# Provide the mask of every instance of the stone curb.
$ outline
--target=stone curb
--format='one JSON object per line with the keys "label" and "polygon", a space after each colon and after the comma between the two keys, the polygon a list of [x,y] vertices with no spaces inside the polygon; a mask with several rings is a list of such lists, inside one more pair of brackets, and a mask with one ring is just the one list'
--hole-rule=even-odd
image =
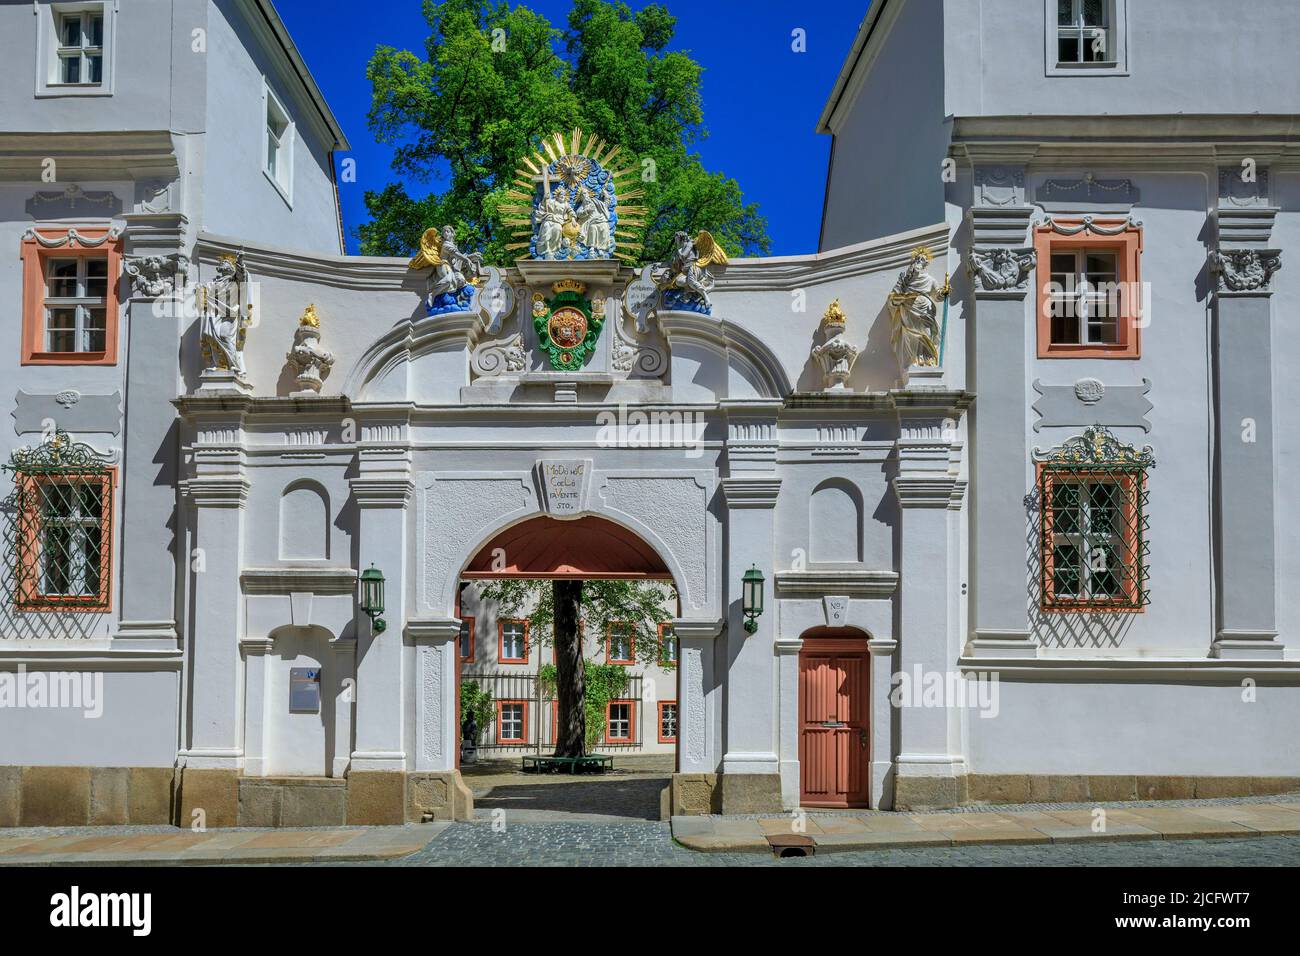
{"label": "stone curb", "polygon": [[283,853],[274,850],[230,851],[188,855],[144,856],[142,851],[135,854],[118,855],[98,854],[45,854],[20,857],[0,857],[0,865],[7,868],[40,867],[72,865],[89,867],[108,866],[208,866],[247,863],[300,864],[307,863],[363,863],[369,861],[383,861],[407,856],[424,849],[426,843],[401,845],[369,851],[328,852],[329,848],[319,848],[314,851],[299,849]]}
{"label": "stone curb", "polygon": [[[1300,835],[1300,812],[1295,823],[1253,826],[1249,822],[1208,819],[1197,821],[1180,819],[1163,822],[1151,819],[1138,823],[1117,821],[1106,831],[1094,832],[1086,825],[1072,826],[1062,821],[1060,825],[1017,826],[1010,822],[1004,827],[941,828],[829,833],[808,832],[816,851],[824,853],[928,847],[958,847],[980,845],[1034,845],[1163,840],[1226,839]],[[759,819],[736,820],[695,817],[674,817],[672,821],[673,840],[685,848],[704,853],[770,853],[774,851]]]}

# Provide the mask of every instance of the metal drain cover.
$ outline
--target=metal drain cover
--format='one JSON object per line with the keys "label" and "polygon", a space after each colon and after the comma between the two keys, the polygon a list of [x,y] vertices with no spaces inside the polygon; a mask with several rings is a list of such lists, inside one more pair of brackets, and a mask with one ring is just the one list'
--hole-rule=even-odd
{"label": "metal drain cover", "polygon": [[782,857],[799,857],[814,856],[816,848],[815,841],[807,835],[789,833],[791,834],[781,834],[767,835],[766,839],[775,856]]}

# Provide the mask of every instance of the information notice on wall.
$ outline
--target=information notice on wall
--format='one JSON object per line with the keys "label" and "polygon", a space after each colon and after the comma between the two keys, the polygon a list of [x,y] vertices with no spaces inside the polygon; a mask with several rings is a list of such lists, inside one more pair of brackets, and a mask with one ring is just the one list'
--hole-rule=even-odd
{"label": "information notice on wall", "polygon": [[573,459],[569,460],[539,460],[536,465],[536,473],[542,509],[555,517],[577,516],[586,510],[592,467],[592,459]]}

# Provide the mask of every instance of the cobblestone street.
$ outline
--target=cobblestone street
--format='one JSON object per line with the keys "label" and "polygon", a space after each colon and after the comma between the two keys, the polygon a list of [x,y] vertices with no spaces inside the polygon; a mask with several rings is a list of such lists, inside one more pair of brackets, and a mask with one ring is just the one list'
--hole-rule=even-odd
{"label": "cobblestone street", "polygon": [[699,853],[673,844],[668,823],[628,823],[614,824],[546,823],[514,824],[499,832],[487,823],[452,824],[419,852],[386,865],[403,866],[895,866],[1294,866],[1300,863],[1300,836],[1223,840],[1181,840],[1029,846],[980,846],[878,850],[832,853],[801,859],[777,859],[766,853]]}
{"label": "cobblestone street", "polygon": [[619,756],[613,770],[601,775],[536,774],[520,772],[518,758],[487,761],[462,769],[463,778],[474,794],[474,815],[476,820],[490,821],[504,810],[512,823],[559,823],[563,822],[616,823],[632,821],[660,821],[661,795],[670,782],[674,763],[673,755]]}

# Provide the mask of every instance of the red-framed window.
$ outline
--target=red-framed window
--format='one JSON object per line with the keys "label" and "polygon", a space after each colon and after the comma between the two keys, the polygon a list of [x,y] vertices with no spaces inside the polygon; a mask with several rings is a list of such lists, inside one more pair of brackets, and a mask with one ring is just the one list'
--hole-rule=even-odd
{"label": "red-framed window", "polygon": [[21,257],[23,262],[22,365],[111,365],[117,362],[119,323],[118,286],[121,274],[121,240],[107,238],[108,229],[77,229],[78,238],[71,238],[69,229],[38,229],[22,242]]}
{"label": "red-framed window", "polygon": [[679,645],[674,626],[671,622],[663,622],[658,625],[659,664],[663,667],[675,667],[679,660]]}
{"label": "red-framed window", "polygon": [[622,664],[627,665],[635,663],[635,626],[628,622],[612,621],[607,625],[606,638],[606,656],[608,664]]}
{"label": "red-framed window", "polygon": [[1081,468],[1050,468],[1039,465],[1039,482],[1043,513],[1042,540],[1042,610],[1047,611],[1141,611],[1145,602],[1144,525],[1142,510],[1145,476],[1140,470],[1125,471]]}
{"label": "red-framed window", "polygon": [[498,621],[498,663],[527,663],[529,658],[529,621],[525,619],[503,619]]}
{"label": "red-framed window", "polygon": [[627,699],[617,699],[607,702],[606,717],[605,739],[607,743],[635,743],[636,700]]}
{"label": "red-framed window", "polygon": [[111,611],[111,596],[115,468],[85,472],[67,471],[17,473],[17,508],[14,608],[20,610],[50,610],[73,609],[96,612]]}
{"label": "red-framed window", "polygon": [[458,638],[458,653],[461,663],[473,662],[475,658],[475,632],[476,620],[474,616],[462,616]]}
{"label": "red-framed window", "polygon": [[657,724],[658,728],[658,742],[663,743],[677,743],[678,727],[678,708],[677,701],[659,701],[657,706],[658,716]]}
{"label": "red-framed window", "polygon": [[1039,358],[1139,358],[1143,319],[1143,289],[1140,276],[1142,229],[1127,220],[1091,220],[1059,218],[1034,230],[1034,241],[1039,279],[1037,294],[1037,353]]}
{"label": "red-framed window", "polygon": [[498,745],[523,744],[528,743],[528,701],[504,699],[496,701],[496,741]]}

